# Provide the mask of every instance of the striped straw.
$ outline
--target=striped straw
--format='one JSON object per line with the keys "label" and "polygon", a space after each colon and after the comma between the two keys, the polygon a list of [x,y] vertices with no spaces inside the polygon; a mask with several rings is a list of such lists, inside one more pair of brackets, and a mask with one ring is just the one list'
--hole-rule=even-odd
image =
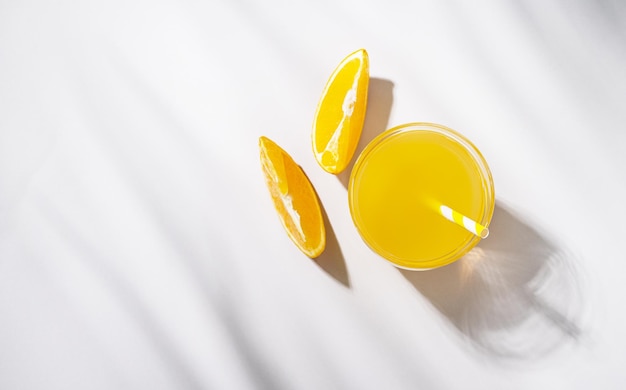
{"label": "striped straw", "polygon": [[450,221],[455,223],[460,226],[464,228],[475,235],[483,239],[489,235],[489,230],[485,227],[471,219],[456,211],[445,205],[440,205],[440,212],[444,217]]}

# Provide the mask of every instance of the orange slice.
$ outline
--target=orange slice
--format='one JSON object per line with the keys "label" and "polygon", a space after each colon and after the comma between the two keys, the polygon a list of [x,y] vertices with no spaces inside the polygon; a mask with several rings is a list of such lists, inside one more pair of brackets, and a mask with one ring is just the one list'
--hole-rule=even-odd
{"label": "orange slice", "polygon": [[314,153],[319,165],[329,173],[337,174],[344,170],[351,160],[357,146],[363,127],[366,109],[369,78],[369,63],[368,54],[363,48],[349,55],[341,61],[328,80],[317,108],[313,126],[312,140]]}
{"label": "orange slice", "polygon": [[290,155],[274,142],[266,137],[260,137],[259,141],[260,155],[261,162],[267,185],[273,201],[275,208],[288,235],[298,248],[309,257],[314,258],[318,256],[323,252],[326,242],[326,234],[319,201],[312,185],[303,171],[295,162]]}

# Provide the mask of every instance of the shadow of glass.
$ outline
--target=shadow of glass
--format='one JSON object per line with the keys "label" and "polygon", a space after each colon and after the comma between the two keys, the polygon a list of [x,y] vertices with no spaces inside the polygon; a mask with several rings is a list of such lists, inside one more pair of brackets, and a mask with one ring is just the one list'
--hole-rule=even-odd
{"label": "shadow of glass", "polygon": [[404,277],[438,309],[471,343],[478,350],[495,359],[528,360],[544,356],[569,342],[578,341],[581,336],[580,320],[583,306],[580,278],[571,255],[550,241],[497,202],[490,229],[490,236],[457,262],[441,268],[424,272],[400,270]]}
{"label": "shadow of glass", "polygon": [[344,187],[348,188],[349,178],[356,159],[367,145],[379,134],[387,129],[393,101],[393,90],[394,84],[390,80],[377,78],[371,78],[369,82],[368,91],[367,111],[361,136],[353,157],[347,168],[337,176]]}

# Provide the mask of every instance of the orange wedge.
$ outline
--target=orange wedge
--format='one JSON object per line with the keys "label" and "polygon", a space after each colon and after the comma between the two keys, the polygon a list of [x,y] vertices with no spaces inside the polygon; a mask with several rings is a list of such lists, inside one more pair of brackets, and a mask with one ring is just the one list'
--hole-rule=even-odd
{"label": "orange wedge", "polygon": [[303,171],[295,162],[290,155],[274,142],[266,137],[260,137],[259,142],[261,164],[265,177],[267,186],[270,192],[275,208],[288,235],[298,248],[309,257],[314,258],[318,256],[323,252],[326,242],[326,234],[319,201],[312,185]]}
{"label": "orange wedge", "polygon": [[363,127],[366,109],[369,78],[369,63],[368,54],[363,48],[349,55],[341,61],[328,80],[317,108],[313,126],[312,139],[314,154],[319,164],[325,171],[335,174],[339,173],[345,169],[351,160],[357,146]]}

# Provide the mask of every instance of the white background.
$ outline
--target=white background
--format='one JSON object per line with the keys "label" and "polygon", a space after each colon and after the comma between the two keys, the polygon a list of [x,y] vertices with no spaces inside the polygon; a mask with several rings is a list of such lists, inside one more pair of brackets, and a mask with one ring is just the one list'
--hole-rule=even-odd
{"label": "white background", "polygon": [[[626,379],[625,236],[626,198],[626,8],[621,1],[325,1],[66,1],[0,1],[0,389],[540,389],[620,389]],[[489,237],[461,261],[441,269],[420,273],[400,271],[368,250],[351,223],[345,188],[348,172],[335,177],[320,170],[311,152],[310,131],[315,108],[327,78],[342,58],[360,47],[369,50],[371,79],[368,112],[360,149],[383,129],[414,120],[441,123],[463,133],[481,149],[494,174],[498,202]],[[327,214],[328,249],[317,262],[304,257],[286,236],[274,211],[261,174],[257,142],[261,134],[270,137],[288,151],[310,176]]]}

